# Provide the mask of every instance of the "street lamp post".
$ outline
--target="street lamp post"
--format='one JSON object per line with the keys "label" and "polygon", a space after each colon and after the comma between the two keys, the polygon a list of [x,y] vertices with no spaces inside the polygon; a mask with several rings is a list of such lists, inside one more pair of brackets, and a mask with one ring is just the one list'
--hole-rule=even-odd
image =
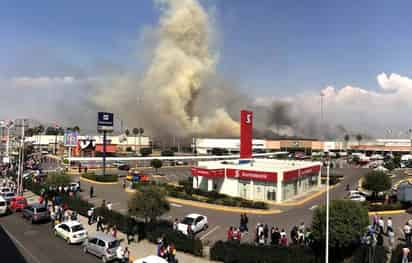
{"label": "street lamp post", "polygon": [[326,188],[326,245],[326,255],[325,262],[328,263],[329,263],[329,217],[330,197],[330,190],[329,186],[330,180],[330,159],[328,155],[327,164],[327,169]]}

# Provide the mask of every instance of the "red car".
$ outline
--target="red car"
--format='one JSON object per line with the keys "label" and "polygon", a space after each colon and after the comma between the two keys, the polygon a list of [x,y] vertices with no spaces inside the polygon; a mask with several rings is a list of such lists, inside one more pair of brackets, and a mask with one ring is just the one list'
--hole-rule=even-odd
{"label": "red car", "polygon": [[16,211],[21,210],[28,205],[27,200],[22,196],[17,196],[11,200],[10,203],[10,208],[12,211]]}

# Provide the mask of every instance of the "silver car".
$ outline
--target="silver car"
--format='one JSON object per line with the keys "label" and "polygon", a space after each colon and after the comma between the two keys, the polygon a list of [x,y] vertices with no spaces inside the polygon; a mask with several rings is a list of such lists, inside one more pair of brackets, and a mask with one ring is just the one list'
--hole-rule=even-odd
{"label": "silver car", "polygon": [[90,236],[83,245],[83,253],[90,253],[102,259],[103,263],[114,260],[117,258],[116,251],[120,245],[119,241],[110,235],[102,233],[97,233]]}
{"label": "silver car", "polygon": [[50,213],[45,205],[36,203],[38,204],[34,204],[26,206],[22,211],[22,217],[27,219],[34,223],[42,221],[48,221],[52,218],[50,218]]}

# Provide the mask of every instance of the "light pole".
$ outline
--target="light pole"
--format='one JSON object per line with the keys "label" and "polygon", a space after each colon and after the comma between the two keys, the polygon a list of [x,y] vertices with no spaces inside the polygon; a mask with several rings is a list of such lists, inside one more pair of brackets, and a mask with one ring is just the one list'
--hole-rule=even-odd
{"label": "light pole", "polygon": [[329,190],[330,190],[329,186],[330,180],[330,159],[328,154],[327,159],[327,169],[326,188],[326,245],[326,255],[325,262],[328,263],[329,263],[329,214],[330,198],[330,194]]}

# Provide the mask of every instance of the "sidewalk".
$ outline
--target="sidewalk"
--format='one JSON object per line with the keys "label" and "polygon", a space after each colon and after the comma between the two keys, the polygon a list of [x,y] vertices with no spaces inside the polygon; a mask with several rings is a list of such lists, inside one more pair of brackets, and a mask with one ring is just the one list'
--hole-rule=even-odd
{"label": "sidewalk", "polygon": [[[124,249],[127,245],[131,253],[131,261],[147,256],[152,255],[156,255],[157,251],[157,245],[153,244],[146,240],[140,241],[139,243],[133,242],[128,246],[127,243],[126,235],[118,230],[118,239],[121,240],[121,244]],[[177,251],[177,258],[179,262],[186,263],[191,263],[191,262],[195,263],[214,262],[209,260],[206,258],[195,257],[195,256],[185,253]],[[80,221],[88,232],[89,235],[96,233],[96,224],[89,226],[87,218],[78,214],[78,221]],[[29,204],[37,202],[38,196],[33,193],[27,190],[24,194]]]}

